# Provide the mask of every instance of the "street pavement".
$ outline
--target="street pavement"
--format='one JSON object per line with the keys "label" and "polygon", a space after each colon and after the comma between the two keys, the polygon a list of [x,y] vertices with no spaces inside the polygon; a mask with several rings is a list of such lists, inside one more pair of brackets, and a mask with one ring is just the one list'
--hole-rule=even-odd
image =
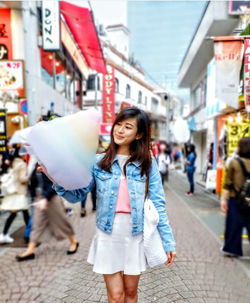
{"label": "street pavement", "polygon": [[[187,182],[182,175],[172,171],[166,188],[167,210],[177,244],[177,259],[172,267],[161,266],[153,269],[149,269],[142,275],[139,286],[139,302],[165,302],[186,302],[193,303],[204,302],[211,303],[215,302],[250,303],[250,280],[247,276],[247,267],[240,261],[236,261],[221,255],[220,250],[221,241],[220,237],[224,229],[224,217],[220,214],[218,200],[198,186],[194,197],[187,197],[183,194],[188,190]],[[65,255],[69,245],[68,241],[43,243],[36,251],[36,260],[20,263],[15,262],[15,256],[24,250],[17,248],[1,249],[0,254],[0,302],[90,302],[107,302],[106,292],[102,276],[92,273],[92,267],[86,261],[89,246],[95,231],[95,214],[90,211],[92,202],[88,201],[88,216],[80,219],[80,208],[79,204],[73,206],[73,214],[70,218],[76,231],[77,238],[80,242],[79,252],[71,256]],[[15,224],[22,223],[20,214]],[[1,226],[4,220],[0,218]]]}

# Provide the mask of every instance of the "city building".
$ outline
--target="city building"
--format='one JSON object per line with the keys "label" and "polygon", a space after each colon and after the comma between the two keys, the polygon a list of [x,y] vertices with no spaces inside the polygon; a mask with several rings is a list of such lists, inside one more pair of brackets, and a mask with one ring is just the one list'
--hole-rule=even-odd
{"label": "city building", "polygon": [[[247,24],[245,16],[236,14],[230,11],[232,1],[209,1],[205,7],[204,12],[184,57],[179,71],[178,82],[179,88],[190,88],[190,112],[185,117],[188,121],[191,132],[191,142],[195,144],[197,151],[197,159],[196,164],[197,168],[197,172],[205,176],[211,143],[214,143],[213,156],[213,167],[216,168],[218,149],[217,140],[219,140],[217,133],[218,129],[219,117],[225,114],[237,111],[227,106],[222,106],[224,102],[219,102],[219,109],[211,115],[208,115],[208,111],[214,101],[214,89],[210,86],[208,90],[208,80],[210,73],[208,75],[208,69],[214,57],[214,48],[213,37],[222,36],[232,36],[241,32],[245,28]],[[239,108],[241,108],[244,102],[239,102]],[[223,100],[226,105],[228,100]],[[220,118],[225,120],[225,117]]]}
{"label": "city building", "polygon": [[[2,72],[0,76],[0,107],[7,110],[8,137],[12,135],[14,131],[28,124],[33,125],[42,117],[47,116],[49,111],[61,116],[76,112],[82,108],[83,98],[83,85],[87,81],[90,69],[102,72],[106,71],[101,48],[90,9],[86,7],[77,7],[68,2],[60,1],[0,1],[0,66]],[[11,80],[6,82],[8,76]],[[83,20],[89,22],[81,22]]]}

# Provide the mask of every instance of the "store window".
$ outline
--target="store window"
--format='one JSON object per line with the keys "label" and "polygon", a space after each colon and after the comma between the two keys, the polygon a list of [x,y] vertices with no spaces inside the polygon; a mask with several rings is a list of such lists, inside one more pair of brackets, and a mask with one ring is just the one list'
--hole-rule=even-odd
{"label": "store window", "polygon": [[153,96],[151,99],[152,103],[151,104],[151,108],[152,112],[157,112],[158,102],[159,101],[155,98]]}
{"label": "store window", "polygon": [[[95,90],[95,86],[96,76],[95,74],[91,75],[90,75],[87,82],[87,89],[90,90]],[[100,88],[100,79],[98,75],[97,76],[97,89],[99,92]]]}
{"label": "store window", "polygon": [[55,62],[55,82],[56,90],[61,94],[65,96],[66,96],[66,60],[62,58],[58,55],[56,55]]}
{"label": "store window", "polygon": [[119,93],[119,81],[116,77],[115,80],[115,93]]}
{"label": "store window", "polygon": [[127,84],[126,87],[126,98],[130,98],[131,96],[131,89],[129,84]]}
{"label": "store window", "polygon": [[41,74],[42,78],[46,83],[52,87],[54,86],[53,69],[53,54],[50,52],[45,52],[41,47],[40,51],[41,59]]}
{"label": "store window", "polygon": [[141,104],[142,102],[142,93],[140,90],[138,93],[138,104]]}

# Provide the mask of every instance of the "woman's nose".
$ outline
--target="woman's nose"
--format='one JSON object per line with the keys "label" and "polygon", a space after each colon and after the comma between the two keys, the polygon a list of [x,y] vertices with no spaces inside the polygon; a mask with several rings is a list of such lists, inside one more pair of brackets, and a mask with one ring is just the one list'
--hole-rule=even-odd
{"label": "woman's nose", "polygon": [[118,129],[118,132],[121,133],[124,131],[124,127],[122,126],[121,125]]}

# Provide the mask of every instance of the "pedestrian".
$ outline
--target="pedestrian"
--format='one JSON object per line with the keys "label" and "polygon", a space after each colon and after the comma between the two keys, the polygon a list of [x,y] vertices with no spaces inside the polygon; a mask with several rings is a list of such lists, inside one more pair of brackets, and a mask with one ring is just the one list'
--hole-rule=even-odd
{"label": "pedestrian", "polygon": [[157,163],[159,168],[160,176],[161,174],[162,185],[164,186],[165,179],[167,181],[168,181],[169,169],[170,162],[170,158],[166,151],[166,149],[167,147],[165,143],[162,143],[159,148],[160,152],[159,153],[156,157]]}
{"label": "pedestrian", "polygon": [[159,220],[158,229],[161,236],[163,246],[168,258],[166,264],[171,266],[175,257],[175,243],[166,213],[164,192],[159,172],[155,158],[151,156],[150,141],[150,121],[146,113],[138,108],[129,107],[124,109],[117,115],[111,130],[111,143],[104,154],[97,155],[96,162],[92,169],[92,180],[88,187],[69,191],[58,185],[54,185],[55,191],[69,201],[74,202],[81,201],[96,184],[97,202],[96,222],[97,230],[89,251],[88,262],[93,264],[93,271],[103,275],[106,285],[109,302],[138,302],[137,290],[141,272],[146,271],[146,261],[143,246],[143,213],[145,197],[146,180],[148,180],[149,195],[159,214]]}
{"label": "pedestrian", "polygon": [[[249,240],[250,238],[250,206],[248,210],[242,210],[242,205],[238,197],[243,194],[249,194],[250,186],[248,184],[248,193],[243,187],[246,180],[249,184],[250,176],[250,137],[244,138],[239,141],[238,150],[238,157],[231,159],[231,160],[226,168],[225,181],[223,192],[221,198],[221,208],[224,213],[226,213],[225,241],[222,251],[225,254],[231,256],[242,256],[242,232],[244,227],[246,227],[248,232]],[[247,179],[247,175],[248,173],[248,181]]]}
{"label": "pedestrian", "polygon": [[186,166],[186,170],[189,184],[190,184],[190,189],[187,193],[188,196],[190,196],[194,194],[194,180],[195,166],[196,154],[195,149],[195,145],[193,144],[189,144],[191,145],[187,146],[187,158],[185,162]]}
{"label": "pedestrian", "polygon": [[[91,191],[92,208],[92,211],[95,212],[96,210],[96,187],[94,187]],[[87,214],[86,208],[87,194],[86,196],[81,202],[81,210],[80,215],[81,217],[85,217]]]}
{"label": "pedestrian", "polygon": [[[38,200],[35,204],[32,219],[32,226],[30,236],[30,241],[26,250],[23,254],[16,256],[16,261],[25,261],[30,260],[35,258],[35,250],[39,242],[40,243],[44,240],[44,236],[48,228],[50,232],[57,240],[62,240],[68,238],[70,242],[70,246],[68,252],[66,253],[70,255],[76,253],[79,245],[75,237],[73,228],[66,216],[63,202],[61,198],[57,196],[55,192],[52,187],[52,183],[47,177],[47,176],[40,172],[37,172],[37,180],[36,182],[38,190],[37,189],[38,197],[37,195]],[[34,178],[35,178],[33,173],[33,182],[35,182]]]}
{"label": "pedestrian", "polygon": [[20,147],[15,146],[11,152],[8,157],[8,163],[9,167],[6,174],[2,176],[1,181],[1,190],[4,195],[0,208],[0,210],[7,211],[10,213],[4,225],[3,231],[0,235],[0,243],[13,243],[14,239],[8,235],[9,229],[16,217],[18,211],[22,211],[25,224],[27,226],[29,219],[29,214],[28,210],[29,206],[29,201],[27,196],[28,182],[28,178],[27,167],[26,162],[22,159],[23,155],[20,154]]}

